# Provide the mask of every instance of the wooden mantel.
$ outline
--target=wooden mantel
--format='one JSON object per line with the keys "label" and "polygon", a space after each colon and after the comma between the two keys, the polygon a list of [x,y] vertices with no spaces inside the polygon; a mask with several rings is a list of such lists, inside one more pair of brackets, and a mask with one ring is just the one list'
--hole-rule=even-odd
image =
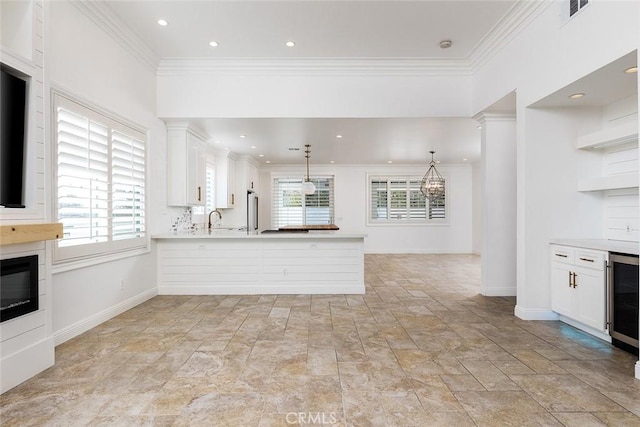
{"label": "wooden mantel", "polygon": [[36,224],[26,224],[0,225],[0,245],[5,245],[22,243],[60,239],[63,237],[63,223],[38,223]]}

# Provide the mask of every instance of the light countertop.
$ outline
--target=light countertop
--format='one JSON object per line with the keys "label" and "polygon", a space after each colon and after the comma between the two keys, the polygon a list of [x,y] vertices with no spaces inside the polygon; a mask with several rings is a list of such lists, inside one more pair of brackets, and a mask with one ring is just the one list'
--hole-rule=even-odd
{"label": "light countertop", "polygon": [[215,229],[213,230],[205,230],[190,232],[171,232],[153,235],[150,238],[157,239],[230,239],[344,239],[363,238],[368,235],[359,233],[352,233],[341,231],[310,231],[306,233],[290,233],[282,232],[261,234],[258,232],[252,232],[248,234],[246,231],[222,229]]}
{"label": "light countertop", "polygon": [[640,253],[640,244],[637,242],[633,242],[602,239],[552,239],[549,243],[573,247],[590,249],[637,255]]}

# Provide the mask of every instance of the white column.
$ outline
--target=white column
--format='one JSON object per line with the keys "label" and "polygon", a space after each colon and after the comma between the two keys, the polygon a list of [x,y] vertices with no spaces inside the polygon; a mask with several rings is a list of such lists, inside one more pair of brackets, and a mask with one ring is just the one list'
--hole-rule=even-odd
{"label": "white column", "polygon": [[482,125],[481,140],[482,212],[482,246],[481,259],[482,275],[481,294],[488,296],[516,296],[516,197],[517,193],[516,180],[516,116],[509,114],[482,113],[474,117]]}

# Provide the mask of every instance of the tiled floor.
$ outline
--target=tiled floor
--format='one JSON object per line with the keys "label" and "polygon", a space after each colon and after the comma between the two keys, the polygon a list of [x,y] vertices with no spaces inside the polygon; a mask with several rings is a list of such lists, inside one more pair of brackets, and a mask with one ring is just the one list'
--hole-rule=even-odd
{"label": "tiled floor", "polygon": [[526,322],[513,317],[513,298],[487,298],[477,295],[479,258],[465,255],[372,255],[366,257],[366,296],[164,296],[155,298],[56,348],[56,366],[1,396],[2,425],[75,425],[246,426],[337,425],[372,426],[489,426],[562,425],[583,427],[601,425],[640,426],[640,382],[632,377],[636,358],[559,322]]}

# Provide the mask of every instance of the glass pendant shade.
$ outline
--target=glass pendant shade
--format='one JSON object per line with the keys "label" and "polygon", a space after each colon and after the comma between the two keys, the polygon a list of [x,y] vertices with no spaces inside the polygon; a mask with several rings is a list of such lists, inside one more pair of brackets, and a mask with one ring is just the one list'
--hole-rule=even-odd
{"label": "glass pendant shade", "polygon": [[302,190],[303,194],[308,195],[314,194],[316,189],[314,184],[310,181],[304,181],[302,185]]}
{"label": "glass pendant shade", "polygon": [[430,201],[437,199],[443,195],[445,191],[445,180],[437,170],[433,157],[434,151],[430,151],[432,158],[429,169],[422,180],[420,188],[421,193]]}

